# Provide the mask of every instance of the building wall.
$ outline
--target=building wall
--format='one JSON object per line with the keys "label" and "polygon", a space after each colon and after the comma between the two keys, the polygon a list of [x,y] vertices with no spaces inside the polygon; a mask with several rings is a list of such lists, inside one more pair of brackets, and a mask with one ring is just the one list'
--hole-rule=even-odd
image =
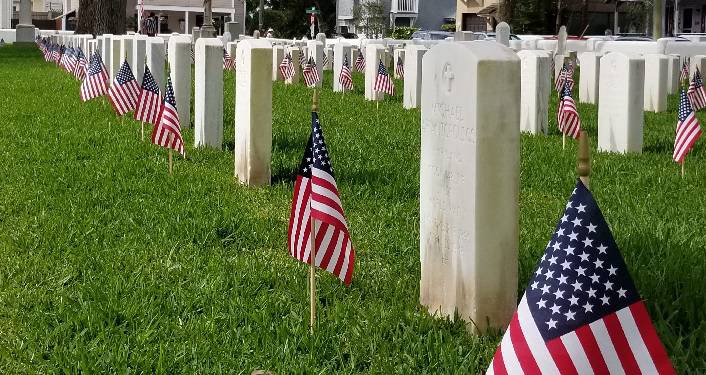
{"label": "building wall", "polygon": [[[456,30],[462,30],[463,22],[464,16],[463,18],[464,13],[469,14],[477,14],[481,10],[491,5],[497,5],[499,0],[457,0],[456,7]],[[490,24],[486,22],[486,30],[493,30]]]}
{"label": "building wall", "polygon": [[418,11],[419,12],[416,23],[416,27],[427,30],[440,30],[441,25],[444,23],[444,18],[456,18],[456,0],[419,0]]}

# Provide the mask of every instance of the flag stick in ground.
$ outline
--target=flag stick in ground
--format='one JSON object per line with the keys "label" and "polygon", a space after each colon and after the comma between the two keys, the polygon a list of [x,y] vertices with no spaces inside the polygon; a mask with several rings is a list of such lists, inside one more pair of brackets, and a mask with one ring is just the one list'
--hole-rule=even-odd
{"label": "flag stick in ground", "polygon": [[[168,152],[169,170],[169,174],[172,175],[173,167],[172,151],[171,147]],[[171,135],[169,138],[171,143]]]}
{"label": "flag stick in ground", "polygon": [[141,121],[141,139],[144,143],[145,138],[144,140],[144,121]]}
{"label": "flag stick in ground", "polygon": [[681,177],[684,178],[685,172],[685,168],[684,163],[685,165],[685,161],[684,159],[681,163]]}
{"label": "flag stick in ground", "polygon": [[[316,319],[316,257],[315,234],[315,223],[313,215],[310,218],[310,232],[309,236],[310,256],[310,273],[309,277],[310,295],[310,331],[313,335]],[[318,107],[318,93],[316,89],[314,89],[312,104],[312,112],[318,112],[319,108]],[[312,183],[310,179],[310,184]]]}
{"label": "flag stick in ground", "polygon": [[583,184],[588,188],[590,188],[589,183],[590,183],[591,165],[589,143],[589,139],[586,131],[581,130],[579,137],[579,146],[577,156],[577,163],[576,170],[579,177]]}
{"label": "flag stick in ground", "polygon": [[565,150],[566,140],[566,134],[564,133],[562,133],[562,150]]}

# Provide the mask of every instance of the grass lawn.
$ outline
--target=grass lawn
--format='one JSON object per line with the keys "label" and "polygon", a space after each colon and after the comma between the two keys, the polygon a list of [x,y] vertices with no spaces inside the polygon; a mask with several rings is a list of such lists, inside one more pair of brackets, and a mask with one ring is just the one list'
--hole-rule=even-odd
{"label": "grass lawn", "polygon": [[[274,83],[272,187],[256,189],[239,186],[233,176],[233,73],[225,74],[225,146],[223,151],[193,149],[193,130],[185,130],[188,160],[175,159],[174,176],[167,175],[167,152],[139,139],[139,123],[117,118],[105,99],[80,103],[78,82],[42,59],[36,47],[0,47],[0,373],[106,372],[211,373],[249,373],[254,369],[271,369],[278,373],[479,373],[487,367],[501,336],[476,337],[467,333],[462,323],[430,317],[419,303],[419,198],[420,112],[401,108],[401,81],[396,95],[377,106],[362,97],[362,76],[355,74],[356,94],[344,96],[331,92],[331,73],[325,73],[320,115],[358,257],[351,287],[346,288],[335,277],[319,271],[319,331],[309,335],[308,268],[288,255],[286,237],[294,174],[310,131],[310,89]],[[579,104],[584,126],[592,137],[593,157],[592,189],[679,374],[706,374],[706,143],[702,138],[687,159],[687,178],[679,178],[679,167],[671,161],[677,102],[672,96],[668,112],[645,116],[645,145],[642,155],[595,154],[597,107]],[[519,291],[521,295],[575,184],[575,141],[563,151],[553,115],[556,103],[553,99],[549,137],[523,135],[521,146]]]}

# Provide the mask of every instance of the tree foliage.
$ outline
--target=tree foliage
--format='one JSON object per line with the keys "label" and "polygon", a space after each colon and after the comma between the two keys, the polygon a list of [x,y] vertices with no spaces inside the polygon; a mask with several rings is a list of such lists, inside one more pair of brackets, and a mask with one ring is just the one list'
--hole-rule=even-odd
{"label": "tree foliage", "polygon": [[78,18],[76,30],[76,34],[91,34],[95,35],[106,34],[125,34],[126,30],[126,0],[79,0]]}
{"label": "tree foliage", "polygon": [[[318,27],[317,32],[323,32],[329,35],[334,34],[336,21],[335,18],[336,4],[336,0],[265,0],[265,8],[263,18],[263,32],[269,28],[273,29],[276,37],[287,38],[300,38],[305,35],[309,36],[309,16],[306,12],[307,8],[315,7],[321,12],[318,16]],[[247,18],[246,25],[249,35],[258,28],[259,24],[257,11],[259,6],[259,0],[246,0],[248,13]]]}

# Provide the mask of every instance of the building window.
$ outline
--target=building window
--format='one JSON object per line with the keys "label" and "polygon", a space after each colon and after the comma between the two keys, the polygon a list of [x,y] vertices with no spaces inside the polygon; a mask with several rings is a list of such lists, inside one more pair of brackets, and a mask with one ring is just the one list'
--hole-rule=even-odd
{"label": "building window", "polygon": [[482,32],[487,30],[487,26],[485,18],[480,17],[473,13],[462,13],[462,30],[467,31]]}

